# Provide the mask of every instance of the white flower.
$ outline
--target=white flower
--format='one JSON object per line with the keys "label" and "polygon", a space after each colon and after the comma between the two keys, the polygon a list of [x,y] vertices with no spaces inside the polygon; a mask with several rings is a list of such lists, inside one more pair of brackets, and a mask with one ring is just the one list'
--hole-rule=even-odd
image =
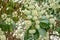
{"label": "white flower", "polygon": [[49,3],[53,3],[57,1],[54,0],[49,0]]}
{"label": "white flower", "polygon": [[6,39],[5,35],[1,35],[3,36],[0,36],[0,39],[2,40],[6,40]]}
{"label": "white flower", "polygon": [[51,34],[50,39],[53,39],[55,37],[52,35]]}
{"label": "white flower", "polygon": [[13,23],[13,20],[11,18],[7,18],[5,21],[5,23],[9,25]]}
{"label": "white flower", "polygon": [[14,2],[18,2],[18,0],[11,0]]}
{"label": "white flower", "polygon": [[40,15],[39,18],[42,18],[42,15]]}
{"label": "white flower", "polygon": [[21,0],[19,1],[17,2],[20,3],[23,1]]}
{"label": "white flower", "polygon": [[24,22],[25,26],[24,29],[28,30],[30,28],[32,24],[33,23],[29,20],[25,20]]}
{"label": "white flower", "polygon": [[24,14],[28,14],[27,15],[32,13],[28,10],[26,8],[24,11]]}
{"label": "white flower", "polygon": [[35,25],[36,29],[39,29],[40,27],[40,25]]}
{"label": "white flower", "polygon": [[32,0],[23,0],[24,2],[28,2]]}
{"label": "white flower", "polygon": [[6,39],[5,35],[2,35],[1,38],[1,40],[6,40]]}
{"label": "white flower", "polygon": [[33,23],[29,20],[25,20],[25,22],[24,20],[25,26],[31,26],[32,24]]}
{"label": "white flower", "polygon": [[35,23],[38,24],[41,22],[38,20],[36,20]]}
{"label": "white flower", "polygon": [[55,23],[55,19],[54,18],[50,18],[50,23]]}
{"label": "white flower", "polygon": [[8,10],[10,8],[8,7],[5,9]]}
{"label": "white flower", "polygon": [[48,2],[47,4],[46,2],[43,6],[47,8],[49,8]]}
{"label": "white flower", "polygon": [[1,17],[3,20],[7,18],[7,14],[2,14]]}
{"label": "white flower", "polygon": [[27,19],[32,19],[32,15],[27,15]]}
{"label": "white flower", "polygon": [[41,12],[39,13],[43,14],[47,11],[45,10],[41,10]]}
{"label": "white flower", "polygon": [[59,34],[57,31],[53,31],[53,35],[54,34],[60,35]]}
{"label": "white flower", "polygon": [[25,30],[21,29],[19,29],[15,31],[15,34],[20,34]]}
{"label": "white flower", "polygon": [[29,33],[33,34],[37,31],[34,29],[30,30],[29,29]]}
{"label": "white flower", "polygon": [[50,15],[50,17],[53,17],[53,15]]}
{"label": "white flower", "polygon": [[39,17],[35,16],[34,15],[33,20],[37,20],[38,18]]}
{"label": "white flower", "polygon": [[18,34],[17,33],[16,38],[21,38],[19,39],[24,40],[24,34],[22,33],[23,34]]}
{"label": "white flower", "polygon": [[26,4],[23,5],[26,7],[28,7],[28,5]]}
{"label": "white flower", "polygon": [[16,38],[20,38],[20,34],[17,34]]}
{"label": "white flower", "polygon": [[4,33],[4,32],[0,30],[0,35],[3,35]]}
{"label": "white flower", "polygon": [[33,5],[29,5],[28,9],[34,9],[36,7]]}
{"label": "white flower", "polygon": [[6,38],[3,31],[2,31],[0,27],[0,40],[6,40]]}
{"label": "white flower", "polygon": [[57,3],[52,3],[51,2],[50,7],[54,9],[59,8],[60,8],[59,4]]}
{"label": "white flower", "polygon": [[49,18],[51,16],[47,15],[46,14],[46,18]]}
{"label": "white flower", "polygon": [[14,17],[17,17],[18,15],[16,11],[12,13],[13,18]]}
{"label": "white flower", "polygon": [[39,11],[40,11],[40,7],[36,7],[36,10]]}
{"label": "white flower", "polygon": [[38,4],[36,4],[36,8],[34,8],[38,11],[40,11],[40,6],[39,8]]}
{"label": "white flower", "polygon": [[32,10],[32,15],[34,16],[38,16],[38,14],[37,10]]}
{"label": "white flower", "polygon": [[55,20],[58,18],[54,17]]}

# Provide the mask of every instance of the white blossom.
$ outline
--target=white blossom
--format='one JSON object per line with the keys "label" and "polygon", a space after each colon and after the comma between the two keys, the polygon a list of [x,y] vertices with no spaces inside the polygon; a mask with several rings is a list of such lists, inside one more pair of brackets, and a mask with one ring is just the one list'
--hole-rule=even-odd
{"label": "white blossom", "polygon": [[55,37],[52,35],[51,34],[50,39],[53,39]]}
{"label": "white blossom", "polygon": [[50,18],[50,23],[55,23],[55,19],[54,18]]}
{"label": "white blossom", "polygon": [[13,18],[14,17],[17,17],[18,15],[18,13],[16,11],[12,13]]}
{"label": "white blossom", "polygon": [[13,23],[13,20],[10,18],[6,18],[5,23],[9,25]]}
{"label": "white blossom", "polygon": [[36,29],[39,29],[40,27],[41,26],[37,24],[35,25]]}
{"label": "white blossom", "polygon": [[41,12],[42,16],[46,11],[47,10],[41,10],[40,14]]}
{"label": "white blossom", "polygon": [[0,40],[6,40],[6,38],[3,31],[2,31],[0,27]]}
{"label": "white blossom", "polygon": [[30,30],[29,29],[29,33],[33,34],[34,33],[37,31],[34,29]]}
{"label": "white blossom", "polygon": [[26,8],[24,11],[24,14],[28,14],[27,15],[32,13],[28,10]]}
{"label": "white blossom", "polygon": [[6,40],[6,39],[5,35],[0,35],[0,39],[2,40]]}
{"label": "white blossom", "polygon": [[42,15],[39,15],[40,20],[42,17]]}
{"label": "white blossom", "polygon": [[3,20],[7,18],[7,13],[6,15],[5,13],[1,15],[1,17]]}
{"label": "white blossom", "polygon": [[50,15],[50,17],[53,17],[53,15]]}
{"label": "white blossom", "polygon": [[25,22],[24,20],[25,26],[31,26],[32,24],[33,23],[29,20],[25,20]]}
{"label": "white blossom", "polygon": [[27,19],[32,19],[32,15],[27,15]]}
{"label": "white blossom", "polygon": [[53,0],[47,0],[50,2],[48,3],[53,3],[57,1]]}
{"label": "white blossom", "polygon": [[34,15],[33,20],[38,20],[38,18],[39,17],[35,16]]}
{"label": "white blossom", "polygon": [[20,0],[11,0],[14,2],[18,2]]}
{"label": "white blossom", "polygon": [[50,16],[48,15],[46,15],[46,18],[50,18]]}
{"label": "white blossom", "polygon": [[32,10],[32,15],[34,16],[38,16],[38,14],[37,10]]}
{"label": "white blossom", "polygon": [[29,5],[28,9],[34,9],[36,7],[33,5]]}
{"label": "white blossom", "polygon": [[35,23],[38,24],[41,22],[38,20],[36,20]]}

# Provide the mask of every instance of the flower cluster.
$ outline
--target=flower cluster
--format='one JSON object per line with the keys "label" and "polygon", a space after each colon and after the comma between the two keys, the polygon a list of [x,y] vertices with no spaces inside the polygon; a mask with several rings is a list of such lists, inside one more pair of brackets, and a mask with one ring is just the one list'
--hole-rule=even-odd
{"label": "flower cluster", "polygon": [[18,15],[16,11],[12,13],[13,18],[14,17],[17,17]]}
{"label": "flower cluster", "polygon": [[13,22],[14,21],[10,18],[6,18],[5,23],[9,25],[11,25]]}
{"label": "flower cluster", "polygon": [[[58,3],[58,1],[55,0],[49,0],[45,2],[43,0],[42,4],[40,4],[40,6],[38,4],[35,0],[23,0],[22,3],[24,7],[24,9],[22,10],[23,12],[26,15],[26,18],[25,18],[26,20],[24,20],[24,23],[25,23],[25,29],[29,29],[29,33],[32,33],[33,34],[33,33],[36,33],[36,30],[34,30],[34,26],[38,30],[42,27],[40,27],[40,22],[41,22],[41,20],[48,20],[50,24],[49,24],[49,27],[53,27],[53,25],[56,26],[56,21],[55,20],[57,20],[56,16],[54,16],[52,13],[53,11],[52,11],[52,8],[54,10],[54,13],[56,13],[56,9],[60,7]],[[32,26],[33,25],[33,28],[29,26]],[[32,28],[32,30],[28,28]],[[33,21],[30,21],[33,20]],[[33,23],[33,22],[35,22]],[[23,7],[22,8],[23,8]],[[34,24],[35,23],[35,24]],[[34,24],[34,25],[33,24]]]}
{"label": "flower cluster", "polygon": [[[20,26],[17,28],[17,30],[14,30],[14,33],[13,36],[16,35],[17,38],[21,38],[23,40],[24,38],[23,38],[25,35],[28,35],[30,37],[31,35],[34,35],[32,36],[33,40],[36,40],[37,39],[38,40],[38,38],[36,38],[37,37],[36,35],[40,35],[41,36],[40,34],[40,31],[42,34],[45,34],[43,33],[44,32],[46,31],[47,32],[48,29],[53,28],[53,26],[56,26],[56,21],[55,20],[57,20],[57,17],[56,17],[58,14],[60,14],[60,12],[59,12],[60,9],[59,8],[60,8],[60,5],[59,5],[59,0],[47,0],[45,2],[43,0],[42,3],[40,5],[38,5],[39,4],[37,0],[22,0],[20,1],[20,0],[11,0],[11,1],[13,1],[13,5],[11,4],[12,7],[11,7],[11,9],[10,9],[10,2],[8,3],[9,5],[6,6],[9,6],[9,7],[6,8],[7,11],[7,13],[5,13],[3,12],[4,14],[1,15],[1,17],[2,19],[6,24],[11,25],[12,23],[15,23],[16,21],[18,21],[18,23],[16,23],[17,24],[17,26]],[[20,21],[19,19],[22,18],[23,19],[23,23],[22,22],[19,22]],[[21,6],[20,3],[22,4],[22,7],[21,8],[17,8],[18,7]],[[7,14],[8,13],[8,11],[10,12],[10,15],[9,14]],[[2,10],[2,8],[0,8],[0,11]],[[30,38],[27,37],[27,39],[26,40]],[[16,5],[14,3],[17,3]],[[9,10],[12,10],[12,11],[9,11]],[[1,39],[1,40],[4,40],[4,39]],[[36,37],[34,38],[35,35]],[[2,38],[1,36],[0,38]],[[13,8],[13,7],[15,7]],[[21,14],[19,15],[19,14]],[[23,17],[25,17],[23,18]],[[47,23],[47,22],[49,22]],[[42,27],[42,26],[44,26]],[[55,30],[53,29],[53,30]],[[42,31],[42,30],[44,30]],[[28,32],[26,33],[26,32]],[[39,33],[37,34],[37,33]],[[9,0],[10,1],[10,0]],[[19,4],[18,3],[19,3]],[[15,5],[15,6],[14,5]],[[16,9],[15,8],[16,8]],[[15,10],[14,9],[15,9]],[[14,10],[14,11],[13,11]],[[19,21],[18,21],[19,20]],[[42,25],[42,26],[41,26]],[[1,33],[2,33],[2,32]],[[28,34],[27,34],[28,33]],[[21,35],[20,35],[21,34]],[[29,35],[28,34],[29,34]],[[40,40],[40,39],[39,40]]]}
{"label": "flower cluster", "polygon": [[1,15],[1,17],[3,20],[7,18],[7,13],[6,15],[5,13]]}
{"label": "flower cluster", "polygon": [[31,34],[33,34],[37,31],[33,29],[31,30],[29,30],[30,35]]}
{"label": "flower cluster", "polygon": [[3,31],[2,31],[0,27],[0,40],[6,40],[6,38]]}
{"label": "flower cluster", "polygon": [[25,29],[29,29],[32,24],[32,22],[28,20],[26,20],[24,21],[25,25]]}

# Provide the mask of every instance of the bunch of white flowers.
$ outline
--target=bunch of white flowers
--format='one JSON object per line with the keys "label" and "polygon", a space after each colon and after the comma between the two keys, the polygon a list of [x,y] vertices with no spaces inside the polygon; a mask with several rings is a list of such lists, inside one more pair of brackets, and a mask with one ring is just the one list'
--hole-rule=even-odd
{"label": "bunch of white flowers", "polygon": [[29,15],[27,14],[31,14],[31,12],[29,10],[25,9],[24,12],[24,14]]}
{"label": "bunch of white flowers", "polygon": [[2,31],[0,27],[0,40],[6,40],[6,38],[3,31]]}
{"label": "bunch of white flowers", "polygon": [[32,19],[32,15],[28,15],[27,18],[28,19]]}
{"label": "bunch of white flowers", "polygon": [[55,23],[55,19],[51,18],[50,19],[50,23]]}
{"label": "bunch of white flowers", "polygon": [[17,25],[17,29],[14,31],[13,36],[16,36],[16,38],[21,38],[19,39],[24,40],[24,31],[22,27],[22,26],[24,23],[24,21],[23,23],[21,19],[15,24]]}
{"label": "bunch of white flowers", "polygon": [[25,20],[24,22],[25,26],[24,30],[25,29],[31,28],[29,27],[33,24],[32,23],[30,20]]}
{"label": "bunch of white flowers", "polygon": [[[36,29],[39,29],[40,28],[40,20],[42,19],[43,20],[45,18],[45,19],[50,21],[50,27],[52,27],[52,24],[56,25],[55,19],[56,20],[56,17],[53,16],[52,14],[50,13],[49,8],[56,9],[56,8],[59,8],[59,5],[57,4],[56,0],[48,0],[48,2],[47,3],[44,2],[40,6],[37,5],[37,3],[35,3],[35,0],[22,0],[22,3],[25,8],[25,9],[21,11],[23,11],[23,13],[26,15],[26,20],[24,20],[24,25],[25,26],[24,29],[29,29],[33,25],[32,23],[34,23],[31,20],[33,20],[35,22],[35,25],[33,27],[35,26]],[[30,29],[29,32],[30,33],[32,34],[35,33],[36,31],[35,29]],[[19,30],[16,32],[16,34],[21,33],[23,32],[23,30]],[[13,15],[13,17],[17,17],[17,13],[15,12],[12,14]],[[48,6],[48,2],[50,3]],[[16,36],[19,37],[20,35]],[[44,16],[44,17],[43,17]],[[45,17],[46,17],[46,18]],[[20,24],[21,25],[21,24]]]}
{"label": "bunch of white flowers", "polygon": [[14,17],[17,17],[18,15],[18,13],[16,11],[12,13],[13,18]]}
{"label": "bunch of white flowers", "polygon": [[32,15],[34,16],[38,16],[38,14],[37,10],[32,10]]}
{"label": "bunch of white flowers", "polygon": [[10,18],[6,18],[5,23],[9,25],[11,25],[13,22],[14,21]]}
{"label": "bunch of white flowers", "polygon": [[28,9],[34,9],[36,7],[33,5],[29,5]]}
{"label": "bunch of white flowers", "polygon": [[57,22],[54,20],[58,19],[55,17],[54,18],[50,18],[50,23],[53,24]]}
{"label": "bunch of white flowers", "polygon": [[49,0],[49,3],[53,3],[57,1],[55,0]]}
{"label": "bunch of white flowers", "polygon": [[11,0],[14,2],[18,2],[20,0]]}
{"label": "bunch of white flowers", "polygon": [[3,20],[7,18],[7,13],[6,15],[5,13],[1,15],[1,17]]}
{"label": "bunch of white flowers", "polygon": [[34,29],[33,29],[29,30],[30,35],[31,34],[33,34],[37,31]]}
{"label": "bunch of white flowers", "polygon": [[59,0],[49,0],[50,6],[51,8],[55,9],[60,8],[60,5],[58,4]]}
{"label": "bunch of white flowers", "polygon": [[0,40],[6,40],[6,39],[5,35],[0,35]]}

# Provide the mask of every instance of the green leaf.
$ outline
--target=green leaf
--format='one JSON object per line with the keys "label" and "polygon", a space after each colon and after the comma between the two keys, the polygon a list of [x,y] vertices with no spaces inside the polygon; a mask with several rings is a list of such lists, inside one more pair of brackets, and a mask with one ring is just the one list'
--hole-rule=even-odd
{"label": "green leaf", "polygon": [[45,36],[46,36],[46,31],[44,29],[40,28],[39,31],[40,35]]}
{"label": "green leaf", "polygon": [[56,31],[60,34],[60,27],[58,27],[57,29],[56,27]]}
{"label": "green leaf", "polygon": [[16,22],[20,19],[17,17],[16,17],[11,18],[15,21],[13,22]]}
{"label": "green leaf", "polygon": [[14,22],[12,23],[13,29],[16,28],[16,23]]}
{"label": "green leaf", "polygon": [[0,27],[2,30],[2,31],[6,32],[7,31],[11,32],[15,30],[14,29],[16,26],[14,23],[10,25],[4,24],[6,23],[2,23],[1,22]]}
{"label": "green leaf", "polygon": [[49,25],[50,25],[48,20],[43,20],[41,21],[40,22],[40,27],[46,30],[46,31],[50,28]]}

